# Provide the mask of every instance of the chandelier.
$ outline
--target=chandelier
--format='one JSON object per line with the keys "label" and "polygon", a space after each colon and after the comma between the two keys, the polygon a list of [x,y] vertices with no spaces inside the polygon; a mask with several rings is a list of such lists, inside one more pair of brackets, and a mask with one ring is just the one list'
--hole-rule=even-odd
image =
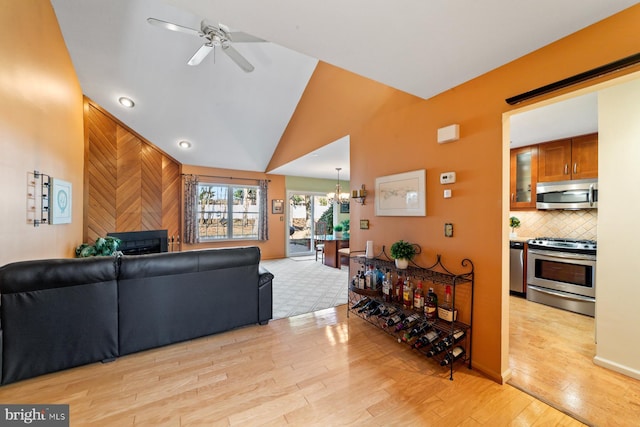
{"label": "chandelier", "polygon": [[335,192],[328,193],[327,196],[329,203],[333,204],[335,202],[340,203],[344,203],[348,202],[349,198],[349,193],[343,192],[340,183],[340,179],[339,175],[342,168],[336,168],[338,179],[337,177],[337,182]]}

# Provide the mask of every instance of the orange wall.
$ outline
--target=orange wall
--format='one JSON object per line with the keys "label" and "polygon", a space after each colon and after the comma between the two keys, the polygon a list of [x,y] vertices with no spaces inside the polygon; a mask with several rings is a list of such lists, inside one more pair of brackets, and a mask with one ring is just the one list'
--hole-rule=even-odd
{"label": "orange wall", "polygon": [[[0,207],[0,265],[17,260],[72,256],[74,247],[82,242],[83,146],[82,93],[53,10],[48,1],[2,1],[0,5],[0,116],[0,182],[2,192]],[[73,186],[72,223],[63,225],[42,225],[36,228],[27,223],[27,173],[34,170],[71,182]]]}
{"label": "orange wall", "polygon": [[[285,182],[285,177],[282,175],[271,175],[263,173],[204,167],[183,165],[182,172],[186,174],[202,175],[201,182],[207,182],[207,176],[223,177],[244,178],[251,180],[255,180],[266,179],[270,180],[268,188],[268,194],[269,240],[265,242],[252,241],[234,241],[210,242],[191,245],[183,244],[182,251],[188,250],[221,247],[240,246],[256,246],[260,247],[262,259],[284,258],[285,254],[285,215],[271,214],[271,201],[274,199],[286,199]],[[251,185],[255,185],[255,181],[239,180],[226,180],[218,178],[211,178],[211,182],[220,182],[239,183]],[[182,228],[184,230],[184,222]]]}
{"label": "orange wall", "polygon": [[[354,189],[365,183],[369,193],[366,205],[351,204],[351,220],[355,225],[361,218],[370,220],[370,230],[351,229],[351,249],[364,249],[366,240],[373,240],[377,251],[399,239],[419,243],[424,251],[417,259],[418,264],[429,265],[434,262],[436,254],[442,254],[444,264],[454,271],[463,271],[460,263],[463,258],[471,258],[476,272],[473,366],[499,381],[508,377],[508,362],[504,349],[506,338],[501,335],[509,330],[504,326],[506,292],[503,283],[503,256],[508,234],[503,171],[508,160],[508,149],[502,138],[502,114],[512,109],[504,100],[509,97],[636,53],[640,50],[640,5],[635,7],[428,100],[419,99],[323,63],[319,64],[267,170],[277,167],[343,135],[350,134],[351,184]],[[374,183],[376,177],[427,168],[427,217],[376,217],[374,211]],[[437,129],[455,123],[460,125],[460,141],[439,145],[436,141]],[[439,174],[447,171],[457,172],[457,183],[445,187],[439,183]],[[454,224],[454,238],[444,238],[443,229],[446,221]],[[445,200],[442,195],[444,187],[452,189],[453,197]]]}

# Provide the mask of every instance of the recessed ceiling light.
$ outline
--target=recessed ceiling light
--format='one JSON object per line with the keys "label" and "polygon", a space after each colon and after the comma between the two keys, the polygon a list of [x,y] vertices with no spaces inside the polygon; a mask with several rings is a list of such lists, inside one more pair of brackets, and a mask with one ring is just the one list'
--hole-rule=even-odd
{"label": "recessed ceiling light", "polygon": [[180,148],[187,149],[191,148],[191,144],[192,145],[189,141],[183,140],[178,143],[178,144]]}
{"label": "recessed ceiling light", "polygon": [[120,97],[118,100],[120,104],[127,108],[133,108],[135,104],[133,100],[127,97]]}

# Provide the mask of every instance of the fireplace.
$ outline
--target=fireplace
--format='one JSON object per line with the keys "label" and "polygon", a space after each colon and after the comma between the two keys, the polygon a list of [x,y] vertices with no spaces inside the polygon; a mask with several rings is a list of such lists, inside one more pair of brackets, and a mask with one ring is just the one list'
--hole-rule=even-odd
{"label": "fireplace", "polygon": [[121,243],[119,249],[123,254],[128,255],[146,254],[153,253],[168,252],[168,234],[167,230],[150,230],[148,231],[120,232],[108,233],[108,236],[114,237],[120,239]]}

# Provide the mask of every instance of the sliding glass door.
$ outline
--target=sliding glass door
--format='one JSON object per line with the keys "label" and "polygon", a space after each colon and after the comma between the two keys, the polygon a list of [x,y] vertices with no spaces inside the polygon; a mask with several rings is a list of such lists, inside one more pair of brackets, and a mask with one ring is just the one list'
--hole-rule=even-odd
{"label": "sliding glass door", "polygon": [[314,254],[314,247],[313,243],[316,232],[316,224],[318,220],[326,221],[327,224],[332,224],[333,210],[327,199],[326,194],[305,192],[300,192],[290,191],[288,194],[288,210],[287,214],[288,222],[288,241],[287,256],[298,256]]}

